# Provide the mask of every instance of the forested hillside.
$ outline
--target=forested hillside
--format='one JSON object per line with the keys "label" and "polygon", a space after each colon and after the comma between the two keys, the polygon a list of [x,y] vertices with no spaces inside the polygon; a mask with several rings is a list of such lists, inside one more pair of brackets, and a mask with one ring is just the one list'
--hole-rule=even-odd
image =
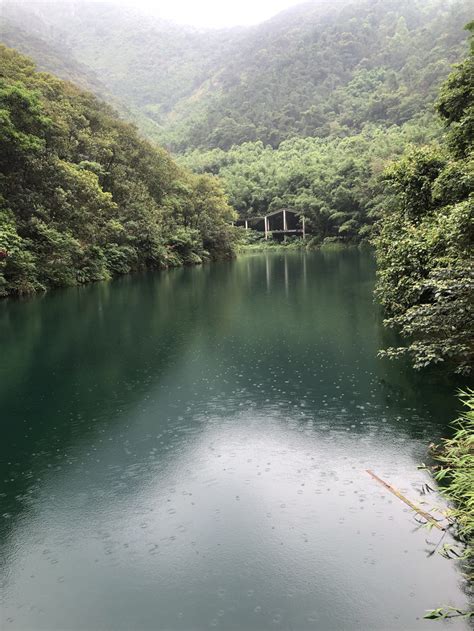
{"label": "forested hillside", "polygon": [[[2,34],[5,43],[33,55],[45,69],[56,72],[65,61],[87,67],[91,75],[84,79],[100,93],[101,87],[92,83],[95,76],[110,94],[132,109],[148,133],[174,150],[181,152],[193,147],[229,149],[233,144],[259,140],[276,148],[282,140],[295,136],[342,136],[359,132],[367,122],[383,125],[401,124],[430,109],[438,88],[451,66],[465,53],[463,27],[473,17],[470,0],[347,0],[310,2],[290,10],[258,26],[227,30],[205,31],[176,26],[132,10],[99,3],[39,3],[5,0],[2,6],[5,23]],[[59,61],[45,54],[37,40],[35,55],[30,41],[24,43],[17,31],[32,34],[63,60]]]}
{"label": "forested hillside", "polygon": [[207,258],[232,255],[233,233],[229,224],[233,213],[216,179],[210,176],[196,176],[176,165],[166,151],[154,147],[139,137],[134,127],[119,120],[111,108],[97,100],[93,95],[48,74],[36,72],[32,61],[10,49],[0,45],[0,296],[27,293],[49,287],[70,285],[105,279],[134,270],[195,263]]}
{"label": "forested hillside", "polygon": [[123,117],[133,120],[150,139],[161,141],[179,156],[179,163],[193,171],[220,175],[233,207],[243,216],[260,215],[286,204],[305,215],[315,241],[331,240],[354,241],[367,238],[387,193],[381,189],[380,176],[388,162],[402,155],[407,143],[421,146],[441,138],[443,130],[433,110],[438,88],[467,50],[464,26],[473,16],[470,0],[351,0],[307,2],[254,27],[207,31],[178,26],[125,7],[76,1],[35,3],[4,0],[2,36],[7,43],[29,52],[40,65],[93,90],[118,107]]}
{"label": "forested hillside", "polygon": [[440,83],[465,50],[462,29],[472,16],[470,2],[451,3],[421,0],[370,0],[352,4],[339,11],[333,8],[322,14],[311,5],[294,15],[292,11],[261,26],[237,46],[232,59],[215,75],[213,85],[204,85],[190,100],[179,103],[166,129],[166,137],[170,146],[181,151],[191,146],[228,148],[246,141],[260,140],[276,148],[284,140],[294,136],[343,136],[359,132],[366,123],[388,125],[401,124],[429,110]]}
{"label": "forested hillside", "polygon": [[40,69],[46,70],[83,88],[99,94],[106,94],[107,90],[90,67],[76,60],[73,52],[54,40],[44,39],[32,32],[27,30],[19,24],[10,22],[5,14],[1,14],[0,27],[0,41],[12,48],[19,50],[24,54],[34,59]]}
{"label": "forested hillside", "polygon": [[433,108],[439,86],[466,51],[464,25],[472,18],[470,0],[350,0],[309,2],[289,10],[256,27],[206,31],[173,25],[130,9],[99,3],[68,2],[40,4],[10,0],[3,3],[3,40],[28,52],[45,68],[70,77],[117,105],[124,117],[135,121],[150,139],[162,142],[179,155],[181,164],[197,172],[220,175],[233,207],[243,216],[259,215],[285,204],[306,215],[309,227],[317,243],[325,239],[357,241],[368,236],[383,199],[379,176],[390,161],[401,155],[408,142],[421,146],[441,137],[442,131]]}
{"label": "forested hillside", "polygon": [[[136,120],[149,137],[160,140],[161,124],[166,116],[181,98],[191,95],[214,71],[223,52],[231,48],[238,30],[201,32],[172,24],[127,8],[108,3],[72,1],[38,3],[30,1],[5,0],[1,5],[3,26],[0,31],[4,43],[32,56],[43,69],[56,73],[64,79],[73,78],[76,83],[87,87],[108,100],[114,98],[119,106],[127,108],[127,114]],[[75,74],[69,75],[72,65]]]}
{"label": "forested hillside", "polygon": [[[355,242],[369,237],[374,221],[391,202],[392,192],[383,185],[382,175],[387,165],[402,154],[409,145],[421,147],[442,139],[442,130],[434,108],[440,82],[448,76],[454,51],[459,55],[455,60],[459,61],[466,50],[464,25],[460,21],[458,34],[450,31],[459,19],[469,16],[468,6],[459,2],[443,8],[432,3],[411,3],[411,25],[416,14],[420,20],[423,10],[433,18],[410,32],[407,27],[409,13],[384,14],[382,6],[375,2],[346,8],[340,15],[361,13],[363,7],[380,10],[379,26],[388,15],[398,18],[391,45],[387,34],[384,43],[378,39],[378,52],[374,57],[382,65],[377,69],[357,71],[358,78],[350,81],[345,88],[336,88],[326,103],[333,102],[332,114],[326,112],[325,127],[320,127],[302,139],[294,128],[292,138],[279,143],[277,147],[257,141],[234,145],[229,149],[196,149],[188,152],[179,161],[196,171],[218,174],[223,180],[231,202],[242,216],[260,215],[286,205],[307,216],[314,243],[331,240]],[[361,23],[351,19],[355,32],[361,34]],[[376,72],[381,80],[374,83],[366,80]],[[334,61],[327,60],[322,68],[334,68]],[[276,120],[274,129],[279,133],[283,128]],[[407,10],[408,5],[396,3],[399,8]],[[464,44],[451,46],[463,38]],[[433,45],[430,51],[427,43],[430,38]]]}

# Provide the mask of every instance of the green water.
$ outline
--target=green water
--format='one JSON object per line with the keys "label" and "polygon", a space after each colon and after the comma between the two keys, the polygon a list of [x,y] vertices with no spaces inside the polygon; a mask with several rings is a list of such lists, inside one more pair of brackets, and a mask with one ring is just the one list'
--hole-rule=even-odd
{"label": "green water", "polygon": [[[0,491],[0,577],[3,597],[1,629],[143,630],[266,629],[439,629],[445,625],[422,620],[424,611],[444,604],[466,605],[461,576],[454,562],[428,553],[440,535],[420,528],[406,506],[367,476],[368,467],[419,502],[421,485],[429,478],[416,466],[426,458],[426,445],[447,433],[447,422],[454,413],[453,386],[414,373],[406,366],[377,359],[377,350],[389,342],[372,299],[374,265],[370,255],[348,250],[340,253],[259,254],[205,267],[130,277],[112,283],[62,291],[24,301],[0,302],[0,408],[2,433]],[[466,624],[458,619],[446,628],[463,629]],[[440,499],[432,494],[425,500],[436,505]]]}

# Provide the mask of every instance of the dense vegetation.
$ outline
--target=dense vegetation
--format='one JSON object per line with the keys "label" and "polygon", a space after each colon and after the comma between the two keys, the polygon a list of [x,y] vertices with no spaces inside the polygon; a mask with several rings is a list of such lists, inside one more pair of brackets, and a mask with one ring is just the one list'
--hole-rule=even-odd
{"label": "dense vegetation", "polygon": [[388,127],[402,124],[430,110],[440,83],[464,51],[462,28],[472,17],[470,0],[318,0],[295,7],[258,26],[214,31],[198,30],[176,26],[129,9],[108,4],[71,2],[51,3],[11,0],[3,4],[4,26],[1,33],[4,42],[33,56],[47,70],[64,75],[108,98],[111,94],[132,110],[146,132],[175,151],[182,152],[192,148],[225,148],[255,140],[276,148],[282,141],[296,136],[339,137],[359,133],[367,123]]}
{"label": "dense vegetation", "polygon": [[384,126],[399,125],[429,110],[439,84],[449,71],[449,65],[458,59],[462,49],[462,27],[471,17],[469,3],[419,0],[370,0],[348,4],[341,9],[325,7],[322,3],[308,4],[270,20],[238,43],[224,67],[220,68],[209,84],[202,85],[198,93],[175,107],[172,116],[165,120],[163,138],[175,150],[183,151],[189,147],[229,149],[232,145],[258,140],[275,148],[287,138],[314,136],[325,138],[341,137],[360,132],[367,123]]}
{"label": "dense vegetation", "polygon": [[258,216],[283,207],[289,207],[306,216],[315,243],[327,240],[359,241],[370,234],[371,226],[384,200],[379,179],[385,164],[395,156],[401,155],[408,143],[425,143],[436,137],[438,131],[427,116],[424,127],[419,123],[408,123],[402,127],[393,126],[386,130],[374,125],[366,125],[362,133],[344,138],[295,138],[285,141],[276,149],[259,141],[236,146],[229,150],[215,149],[207,151],[195,150],[180,158],[179,162],[199,173],[217,174],[222,180],[232,205],[242,217]]}
{"label": "dense vegetation", "polygon": [[104,279],[133,270],[200,262],[206,258],[232,255],[233,231],[229,224],[234,214],[216,178],[193,175],[176,165],[166,151],[155,148],[139,137],[133,127],[120,121],[112,110],[90,94],[47,74],[36,72],[32,61],[3,46],[0,52],[0,295],[22,294],[54,286],[64,286]]}
{"label": "dense vegetation", "polygon": [[[473,250],[474,168],[474,42],[471,38],[471,54],[464,62],[458,65],[442,88],[437,104],[437,109],[447,129],[444,144],[409,149],[404,157],[386,171],[386,179],[393,192],[391,203],[387,202],[375,241],[378,263],[378,282],[377,293],[388,315],[387,324],[400,330],[408,345],[386,351],[390,357],[409,353],[417,368],[445,361],[458,372],[469,372],[474,358],[474,312],[472,299],[474,286]],[[474,22],[467,27],[474,33]]]}
{"label": "dense vegetation", "polygon": [[[307,79],[300,84],[299,67],[314,73],[315,66],[307,62],[311,57],[305,47],[311,44],[314,54],[323,55],[325,60],[317,68],[336,68],[331,89],[318,92],[312,99],[312,111],[323,93],[324,107],[319,113],[320,124],[311,126],[308,117],[296,107],[290,107],[297,125],[288,130],[287,107],[282,105],[285,116],[272,119],[271,130],[278,138],[270,138],[259,129],[256,141],[230,145],[243,139],[232,136],[224,142],[214,142],[210,136],[197,145],[218,145],[215,149],[197,149],[186,152],[179,162],[200,173],[214,173],[222,178],[232,204],[242,217],[261,215],[282,206],[294,208],[309,219],[309,229],[317,243],[324,240],[359,241],[370,235],[372,225],[384,205],[388,192],[381,186],[380,175],[389,162],[402,154],[407,144],[422,145],[432,142],[441,135],[441,128],[433,113],[432,105],[440,82],[449,73],[449,62],[460,58],[463,21],[469,16],[466,4],[456,2],[448,7],[429,2],[384,4],[369,2],[347,7],[338,14],[325,13],[317,30],[314,22],[303,23],[301,16],[316,15],[316,8],[306,6],[273,21],[265,25],[266,41],[273,41],[283,74],[279,71],[266,79],[253,68],[249,81],[258,76],[260,85],[273,87],[265,92],[270,108],[263,108],[267,116],[278,96],[273,92],[285,84],[287,71],[294,85],[284,93],[294,99],[302,86],[307,89]],[[357,64],[357,56],[345,55],[344,62],[334,58],[340,51],[340,41],[348,30],[367,56]],[[289,51],[294,37],[300,37],[300,64],[296,67]],[[232,112],[241,101],[237,93],[227,107]],[[289,24],[294,28],[282,47],[282,34]],[[302,32],[309,24],[313,25],[311,35]],[[261,99],[261,89],[255,89],[254,99]],[[246,99],[247,114],[251,115],[252,108]],[[370,32],[370,44],[361,45]],[[218,122],[214,121],[214,135],[219,128]],[[194,120],[193,133],[200,127]],[[255,65],[256,55],[249,55]],[[337,87],[339,79],[345,87]],[[315,136],[301,138],[305,133]],[[306,65],[301,61],[306,54]],[[273,54],[267,57],[273,63]]]}

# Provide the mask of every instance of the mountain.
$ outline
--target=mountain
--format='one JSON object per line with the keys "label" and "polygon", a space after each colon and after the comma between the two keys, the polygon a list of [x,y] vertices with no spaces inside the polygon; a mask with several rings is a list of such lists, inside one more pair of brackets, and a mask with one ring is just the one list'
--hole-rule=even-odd
{"label": "mountain", "polygon": [[116,98],[147,134],[178,153],[192,148],[228,148],[241,142],[260,140],[275,147],[287,138],[346,136],[360,131],[367,122],[397,126],[430,109],[439,85],[465,51],[464,25],[472,16],[471,0],[404,0],[319,1],[303,3],[255,27],[215,30],[204,30],[178,26],[128,8],[108,4],[81,2],[17,2],[10,0],[2,4],[2,39],[30,55],[44,68],[65,76],[70,68],[73,78],[102,96]]}
{"label": "mountain", "polygon": [[198,173],[220,175],[232,206],[243,216],[256,216],[285,205],[303,213],[316,240],[358,241],[371,235],[372,225],[390,199],[380,182],[385,167],[411,144],[419,146],[438,141],[443,134],[434,107],[439,87],[450,73],[452,65],[464,58],[467,47],[464,25],[472,18],[471,0],[317,0],[297,6],[253,27],[211,30],[179,26],[124,6],[77,0],[35,2],[3,0],[1,37],[9,44],[29,53],[41,67],[73,80],[113,104],[125,119],[135,122],[147,137],[173,151],[182,165]]}
{"label": "mountain", "polygon": [[[4,25],[1,31],[4,43],[31,55],[42,68],[68,78],[61,73],[64,62],[82,67],[82,76],[75,74],[76,82],[91,89],[97,94],[108,99],[115,97],[124,105],[156,122],[162,122],[179,100],[194,93],[216,66],[223,47],[228,47],[229,35],[237,35],[239,30],[206,32],[174,25],[166,21],[144,15],[131,9],[106,3],[95,3],[74,0],[70,2],[17,2],[13,0],[2,3],[2,20]],[[54,48],[55,54],[47,60],[42,52],[40,42],[48,49]],[[91,81],[91,76],[100,77],[102,84],[98,85]],[[36,51],[28,40],[29,34],[35,42]]]}
{"label": "mountain", "polygon": [[71,51],[55,42],[54,39],[50,40],[34,33],[27,28],[21,26],[14,21],[12,22],[2,15],[0,23],[0,41],[9,47],[14,48],[34,59],[39,68],[49,71],[62,78],[70,81],[83,88],[98,94],[107,94],[107,89],[92,69],[84,63],[79,62]]}

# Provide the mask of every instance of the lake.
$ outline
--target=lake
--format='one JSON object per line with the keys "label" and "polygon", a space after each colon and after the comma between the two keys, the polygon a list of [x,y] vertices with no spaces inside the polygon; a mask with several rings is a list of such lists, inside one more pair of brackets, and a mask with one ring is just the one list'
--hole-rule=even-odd
{"label": "lake", "polygon": [[442,532],[421,527],[408,507],[369,476],[368,468],[428,510],[442,502],[436,494],[420,495],[422,485],[433,481],[417,466],[426,461],[428,444],[449,433],[449,423],[456,413],[455,384],[413,372],[406,363],[378,359],[377,351],[393,341],[372,298],[375,265],[370,253],[353,250],[338,252],[276,252],[241,256],[235,261],[123,278],[114,282],[58,291],[26,300],[0,302],[0,405],[2,430],[0,492],[0,578],[3,595],[2,629],[141,630],[239,629],[243,630],[466,629],[468,623],[458,619],[449,624],[423,620],[424,611],[446,604],[467,606],[461,574],[454,562],[430,553]]}

